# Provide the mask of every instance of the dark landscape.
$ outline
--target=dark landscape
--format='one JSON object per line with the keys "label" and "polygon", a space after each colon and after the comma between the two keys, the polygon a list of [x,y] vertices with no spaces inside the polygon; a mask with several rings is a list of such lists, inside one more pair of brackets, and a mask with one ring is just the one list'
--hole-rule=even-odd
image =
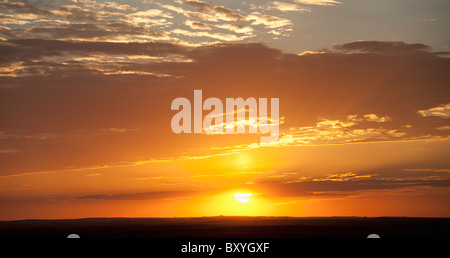
{"label": "dark landscape", "polygon": [[70,233],[75,233],[84,238],[181,238],[189,239],[194,238],[305,238],[365,238],[370,234],[377,234],[384,238],[448,238],[450,231],[450,218],[421,218],[399,217],[381,217],[377,218],[363,217],[306,217],[302,218],[290,217],[220,217],[182,218],[97,218],[54,220],[25,220],[0,222],[0,238],[66,238]]}

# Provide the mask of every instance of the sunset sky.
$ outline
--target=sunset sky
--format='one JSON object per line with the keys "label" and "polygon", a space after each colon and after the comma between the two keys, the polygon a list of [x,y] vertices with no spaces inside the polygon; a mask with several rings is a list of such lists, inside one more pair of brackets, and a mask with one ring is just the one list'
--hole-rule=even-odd
{"label": "sunset sky", "polygon": [[[313,0],[247,1],[225,0],[202,1],[136,0],[56,0],[24,1],[0,0],[0,220],[99,217],[178,217],[232,215],[265,216],[417,216],[450,217],[450,0]],[[277,142],[260,144],[261,134],[175,134],[171,128],[171,119],[177,112],[170,109],[172,101],[181,96],[193,102],[195,89],[203,90],[203,98],[216,97],[224,103],[226,98],[279,98],[280,134]],[[250,194],[249,202],[240,202],[234,194]]]}

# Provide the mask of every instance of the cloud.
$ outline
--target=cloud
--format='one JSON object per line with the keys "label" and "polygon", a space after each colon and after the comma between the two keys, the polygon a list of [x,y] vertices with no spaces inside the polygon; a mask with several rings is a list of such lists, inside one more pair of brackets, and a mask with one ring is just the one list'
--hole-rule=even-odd
{"label": "cloud", "polygon": [[192,7],[197,8],[198,12],[205,13],[215,16],[217,19],[227,21],[240,21],[244,20],[244,16],[234,12],[230,9],[226,8],[222,6],[215,6],[209,3],[204,2],[200,1],[190,0],[183,3]]}
{"label": "cloud", "polygon": [[296,2],[301,4],[310,5],[328,6],[337,5],[335,4],[340,4],[341,2],[334,0],[293,0]]}
{"label": "cloud", "polygon": [[[250,14],[244,14],[246,13],[239,14],[229,9],[222,6],[215,6],[209,3],[204,2],[200,1],[187,1],[184,3],[192,7],[197,8],[198,12],[192,12],[188,11],[183,13],[188,17],[198,19],[206,21],[210,21],[215,22],[220,20],[225,21],[243,22],[247,21],[251,21],[253,25],[265,25],[265,27],[270,29],[282,27],[293,24],[290,20],[271,15],[266,14],[262,14],[258,12],[254,12]],[[238,26],[245,26],[248,33],[250,27],[243,25],[222,24],[222,27],[226,27],[228,29],[234,29],[235,32],[238,28],[239,30]],[[285,10],[286,12],[289,8],[293,10],[293,6],[283,5],[284,4],[276,1],[275,7]],[[168,7],[178,12],[182,11],[177,8],[167,6]],[[299,8],[297,11],[303,10],[303,8]]]}
{"label": "cloud", "polygon": [[97,21],[105,21],[114,17],[117,18],[126,16],[123,13],[106,10],[102,10],[105,6],[104,4],[92,1],[82,1],[76,4],[72,3],[68,5],[53,5],[53,3],[41,3],[39,2],[33,3],[27,2],[1,2],[0,7],[5,8],[9,14],[13,14],[19,20],[32,20],[39,21],[39,19],[47,20],[53,18],[63,19],[73,21],[88,21],[92,22]]}
{"label": "cloud", "polygon": [[42,9],[32,4],[27,1],[11,2],[7,1],[4,1],[0,2],[0,8],[1,8],[10,12],[14,13],[29,14],[41,16],[52,15],[50,14],[52,13],[47,10]]}
{"label": "cloud", "polygon": [[310,178],[302,178],[295,180],[288,181],[281,179],[278,181],[262,181],[254,184],[253,186],[274,197],[319,197],[334,196],[357,195],[366,191],[398,189],[420,187],[450,187],[450,173],[447,171],[435,171],[418,170],[409,172],[404,171],[395,177],[391,177],[378,174],[368,174],[348,172],[339,174],[328,174],[323,176]]}
{"label": "cloud", "polygon": [[177,13],[183,13],[186,11],[183,8],[176,6],[164,4],[158,3],[154,3],[161,7]]}
{"label": "cloud", "polygon": [[[104,9],[107,5],[104,3],[99,2],[92,0],[67,0],[73,4],[78,4],[87,8],[93,9],[95,10],[99,10]],[[113,2],[109,2],[107,3],[111,3]]]}
{"label": "cloud", "polygon": [[270,15],[264,14],[262,14],[258,12],[254,12],[247,16],[247,20],[252,21],[252,25],[265,25],[266,28],[272,28],[270,29],[283,27],[285,26],[292,25],[292,23],[290,20]]}
{"label": "cloud", "polygon": [[375,41],[356,41],[352,42],[338,45],[335,46],[335,49],[350,52],[354,51],[355,52],[383,53],[395,54],[414,53],[422,53],[430,49],[427,45],[419,43],[415,44],[409,44],[402,42],[397,42]]}
{"label": "cloud", "polygon": [[165,39],[167,36],[159,32],[155,32],[147,28],[126,23],[113,23],[105,25],[99,25],[87,23],[81,24],[73,24],[63,27],[34,27],[27,29],[17,29],[11,32],[15,34],[16,37],[26,38],[26,37],[30,38],[37,37],[43,39],[45,38],[54,39],[87,40],[88,39],[92,40],[113,41],[123,41],[124,39],[133,37],[136,39],[140,38],[151,39]]}
{"label": "cloud", "polygon": [[[157,9],[149,9],[136,12],[137,8],[126,5],[121,5],[114,2],[99,3],[94,1],[74,1],[69,5],[52,5],[52,3],[41,4],[37,3],[33,4],[26,2],[22,5],[12,5],[16,8],[9,8],[7,13],[0,16],[7,24],[32,24],[35,26],[29,26],[10,28],[9,34],[6,35],[10,38],[47,38],[49,37],[58,39],[62,38],[76,40],[77,38],[82,39],[101,39],[107,41],[121,41],[144,40],[155,39],[155,35],[160,40],[167,40],[170,38],[158,36],[165,35],[161,32],[155,32],[149,31],[148,27],[168,26],[172,24],[168,19],[174,18],[169,13]],[[116,12],[117,10],[126,12]],[[59,38],[58,35],[64,35]],[[120,23],[120,27],[116,26]]]}
{"label": "cloud", "polygon": [[445,118],[449,118],[450,116],[450,103],[448,103],[448,104],[437,107],[432,108],[425,110],[419,110],[418,113],[424,117],[435,116]]}
{"label": "cloud", "polygon": [[91,9],[98,11],[102,10],[109,9],[117,10],[126,12],[135,11],[138,9],[136,8],[126,4],[120,4],[116,2],[113,1],[99,2],[92,0],[65,0],[75,5],[77,5],[82,6],[86,8]]}
{"label": "cloud", "polygon": [[250,27],[245,25],[239,24],[223,24],[215,26],[218,28],[229,30],[234,32],[237,33],[251,34],[254,30]]}
{"label": "cloud", "polygon": [[122,11],[135,11],[138,9],[135,7],[133,7],[129,5],[123,4],[119,4],[115,2],[106,2],[106,6],[107,6],[114,9]]}
{"label": "cloud", "polygon": [[233,34],[216,33],[200,31],[195,31],[193,32],[185,30],[179,29],[175,29],[171,31],[171,33],[190,37],[207,37],[224,41],[240,41],[250,36],[237,36]]}
{"label": "cloud", "polygon": [[91,21],[91,22],[95,21],[99,18],[99,14],[94,11],[88,9],[84,9],[78,6],[74,5],[65,5],[63,6],[62,6],[58,9],[51,10],[50,13],[52,14],[51,16],[64,19],[78,21]]}
{"label": "cloud", "polygon": [[296,4],[275,1],[271,3],[271,6],[269,6],[269,9],[273,9],[278,10],[284,12],[292,11],[303,12],[307,12],[311,11],[310,9],[303,7],[300,6]]}
{"label": "cloud", "polygon": [[88,195],[76,197],[75,199],[92,200],[142,200],[161,199],[184,198],[188,198],[203,193],[200,191],[160,191],[158,192],[132,193],[130,194],[115,194],[93,195]]}
{"label": "cloud", "polygon": [[435,22],[439,20],[439,17],[434,17],[432,18],[427,18],[421,19],[425,22]]}
{"label": "cloud", "polygon": [[15,153],[19,151],[15,149],[14,149],[0,149],[0,154],[4,154]]}
{"label": "cloud", "polygon": [[211,30],[212,28],[207,24],[200,22],[188,20],[186,20],[185,23],[188,26],[193,29],[198,30]]}
{"label": "cloud", "polygon": [[132,13],[127,15],[128,17],[137,18],[142,19],[140,20],[145,20],[145,18],[150,17],[158,17],[171,18],[173,17],[169,14],[162,11],[158,9],[146,9],[148,10]]}
{"label": "cloud", "polygon": [[[314,126],[300,127],[292,127],[282,135],[277,144],[280,145],[292,145],[299,144],[303,145],[310,144],[318,144],[331,143],[338,144],[355,142],[374,141],[393,140],[401,138],[407,134],[403,130],[388,128],[384,128],[379,125],[372,125],[368,122],[384,123],[391,120],[389,117],[379,117],[374,114],[368,114],[361,117],[356,116],[358,115],[348,115],[345,120],[323,120],[319,122]],[[360,124],[366,124],[363,126]]]}
{"label": "cloud", "polygon": [[346,172],[348,173],[334,174],[328,174],[321,177],[315,178],[311,180],[317,182],[326,181],[341,182],[348,181],[352,181],[364,179],[372,178],[377,176],[377,174],[357,174],[353,172]]}
{"label": "cloud", "polygon": [[[264,13],[268,9],[263,9],[259,12],[247,13],[239,9],[233,9],[207,2],[193,0],[183,2],[179,1],[172,4],[164,4],[153,1],[152,6],[157,8],[151,8],[147,5],[142,6],[127,4],[122,4],[114,1],[98,2],[90,0],[80,1],[68,0],[62,5],[52,1],[38,2],[24,2],[20,4],[16,2],[1,2],[7,11],[0,15],[0,20],[8,30],[2,29],[0,39],[50,38],[55,39],[78,40],[105,41],[116,42],[139,41],[143,42],[151,40],[165,41],[195,46],[214,43],[218,41],[243,41],[250,37],[256,37],[264,34],[263,30],[268,29],[268,33],[287,36],[289,30],[277,30],[293,23],[288,19]],[[194,36],[192,32],[189,37],[184,37],[180,34],[173,34],[169,37],[167,32],[179,29],[176,25],[183,20],[183,16],[189,18],[183,22],[191,29],[196,30],[203,29],[212,32],[199,37]],[[306,9],[302,7],[298,9],[276,1],[276,7],[284,11],[297,9],[301,10]],[[225,29],[240,34],[246,34],[246,36],[224,36],[220,29]],[[122,24],[124,30],[113,28],[111,24]],[[252,26],[265,25],[256,31]],[[221,24],[208,24],[202,21],[213,23],[221,22]],[[88,26],[97,26],[89,30]],[[215,41],[202,39],[207,37]],[[127,24],[128,30],[124,29]]]}
{"label": "cloud", "polygon": [[367,114],[365,115],[364,116],[364,117],[366,121],[377,122],[386,122],[391,120],[391,118],[389,116],[379,117],[375,114]]}
{"label": "cloud", "polygon": [[124,43],[102,42],[74,42],[57,40],[41,39],[16,39],[12,40],[8,40],[9,44],[0,44],[0,54],[1,52],[3,57],[1,60],[16,60],[29,61],[32,59],[37,59],[49,56],[92,55],[90,54],[121,55],[138,55],[143,54],[155,56],[163,56],[169,54],[178,54],[185,53],[189,48],[175,44],[151,42],[147,43]]}
{"label": "cloud", "polygon": [[0,24],[7,25],[23,25],[31,23],[29,20],[25,19],[21,19],[21,18],[14,15],[11,15],[0,13]]}

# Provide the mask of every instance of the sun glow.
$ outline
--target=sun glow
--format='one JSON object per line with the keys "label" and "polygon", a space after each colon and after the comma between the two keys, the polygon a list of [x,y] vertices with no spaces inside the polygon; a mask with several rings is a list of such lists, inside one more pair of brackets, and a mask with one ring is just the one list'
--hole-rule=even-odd
{"label": "sun glow", "polygon": [[245,194],[241,193],[235,193],[234,196],[238,202],[242,203],[246,203],[250,201],[250,198],[252,194],[250,193]]}
{"label": "sun glow", "polygon": [[184,200],[181,205],[177,205],[176,209],[180,214],[189,214],[184,216],[189,216],[193,217],[204,216],[217,216],[221,215],[226,216],[276,216],[282,214],[284,207],[280,207],[280,209],[274,209],[275,205],[281,200],[269,198],[263,193],[255,189],[244,188],[246,189],[231,189],[227,191],[213,192],[197,197]]}

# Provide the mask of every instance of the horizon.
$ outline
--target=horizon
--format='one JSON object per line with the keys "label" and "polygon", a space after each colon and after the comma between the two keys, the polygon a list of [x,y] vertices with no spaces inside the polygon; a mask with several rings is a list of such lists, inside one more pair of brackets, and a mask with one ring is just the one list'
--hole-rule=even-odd
{"label": "horizon", "polygon": [[379,219],[385,218],[390,219],[390,218],[394,219],[396,218],[403,219],[401,218],[410,219],[449,219],[449,217],[428,217],[396,216],[378,216],[374,217],[368,216],[294,216],[282,215],[278,216],[262,215],[222,215],[202,216],[201,215],[194,217],[143,217],[91,217],[69,218],[40,218],[22,219],[4,220],[0,220],[0,222],[9,222],[32,221],[64,221],[75,220],[106,219],[104,220],[113,219],[176,219],[191,219],[214,218],[218,218],[231,219],[235,218],[252,219],[276,218],[309,219],[316,219],[349,218],[356,218]]}
{"label": "horizon", "polygon": [[402,218],[411,219],[449,219],[449,217],[419,217],[397,216],[382,216],[378,217],[358,216],[312,216],[304,217],[282,216],[262,216],[258,215],[252,216],[251,215],[245,216],[237,216],[229,215],[231,216],[221,215],[211,216],[187,217],[93,217],[75,218],[63,219],[49,218],[45,219],[37,218],[29,219],[7,220],[1,220],[0,222],[9,222],[32,221],[64,221],[75,220],[106,219],[104,220],[113,219],[191,219],[214,218],[222,218],[226,219],[241,218],[245,219],[246,218],[255,219],[262,218],[260,219],[269,218],[275,218],[310,219],[316,219],[341,218],[346,219],[357,218],[378,219],[387,218],[385,219],[393,218],[393,219],[397,218],[402,219]]}

